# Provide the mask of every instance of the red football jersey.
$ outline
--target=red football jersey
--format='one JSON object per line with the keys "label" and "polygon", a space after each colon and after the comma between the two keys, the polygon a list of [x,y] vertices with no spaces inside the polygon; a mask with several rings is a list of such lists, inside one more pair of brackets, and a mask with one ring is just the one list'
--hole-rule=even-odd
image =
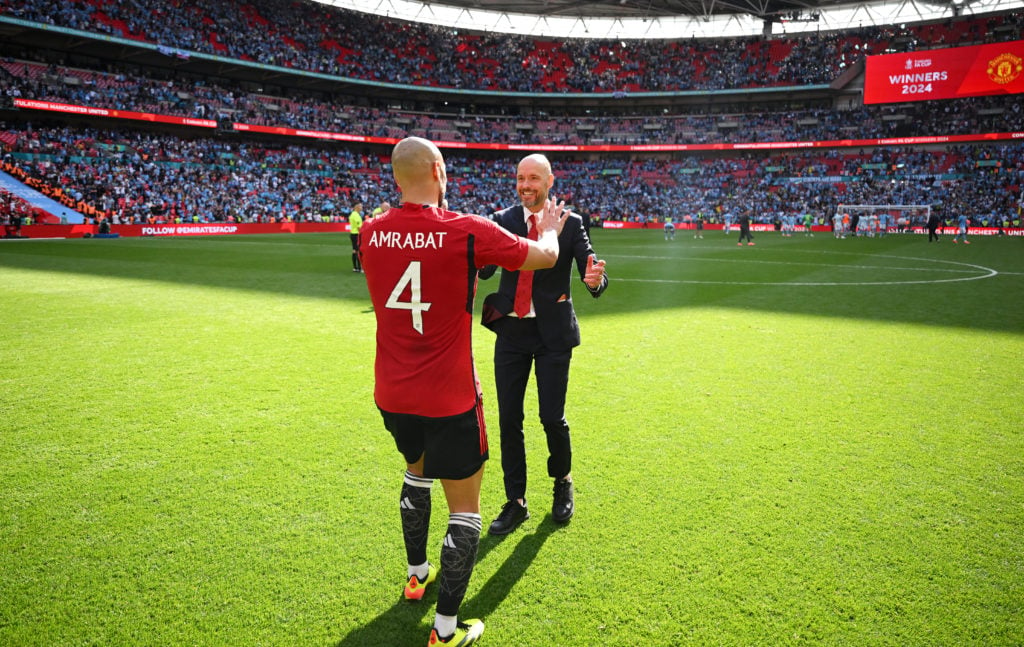
{"label": "red football jersey", "polygon": [[471,348],[471,332],[478,268],[491,264],[517,270],[527,258],[528,243],[487,219],[428,206],[404,204],[366,222],[360,233],[360,254],[376,318],[375,401],[380,408],[389,412],[441,418],[466,412],[475,405],[479,389]]}

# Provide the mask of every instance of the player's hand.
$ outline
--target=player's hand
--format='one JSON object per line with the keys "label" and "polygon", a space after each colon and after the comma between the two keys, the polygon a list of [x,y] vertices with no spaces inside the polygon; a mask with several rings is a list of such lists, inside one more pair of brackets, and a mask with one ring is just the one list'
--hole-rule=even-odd
{"label": "player's hand", "polygon": [[596,255],[592,254],[588,256],[584,279],[584,283],[590,288],[595,289],[599,288],[603,280],[605,272],[605,260],[597,260]]}
{"label": "player's hand", "polygon": [[553,199],[549,198],[546,201],[539,220],[537,224],[538,233],[543,233],[549,230],[555,231],[556,235],[560,234],[564,226],[564,224],[571,212],[565,209],[565,204],[564,200],[560,201],[556,204]]}

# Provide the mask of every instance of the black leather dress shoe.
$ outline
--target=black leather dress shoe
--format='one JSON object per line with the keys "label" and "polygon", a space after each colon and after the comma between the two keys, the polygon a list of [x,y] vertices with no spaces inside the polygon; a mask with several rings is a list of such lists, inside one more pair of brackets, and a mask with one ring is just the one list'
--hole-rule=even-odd
{"label": "black leather dress shoe", "polygon": [[506,503],[497,517],[491,524],[489,528],[489,534],[496,535],[504,535],[511,532],[530,516],[527,507],[519,504],[515,499]]}
{"label": "black leather dress shoe", "polygon": [[552,508],[552,516],[555,521],[559,523],[565,523],[574,515],[574,489],[572,481],[560,480],[556,480],[554,484],[554,494]]}

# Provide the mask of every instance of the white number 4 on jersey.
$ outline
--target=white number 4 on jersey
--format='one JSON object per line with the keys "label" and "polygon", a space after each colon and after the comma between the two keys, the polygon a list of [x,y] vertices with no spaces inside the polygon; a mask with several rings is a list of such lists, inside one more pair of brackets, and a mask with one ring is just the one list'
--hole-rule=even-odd
{"label": "white number 4 on jersey", "polygon": [[[423,312],[430,309],[431,303],[422,302],[421,286],[420,261],[411,261],[391,293],[385,305],[389,308],[411,311],[413,329],[423,335]],[[401,301],[399,298],[408,285],[410,292],[410,301]]]}

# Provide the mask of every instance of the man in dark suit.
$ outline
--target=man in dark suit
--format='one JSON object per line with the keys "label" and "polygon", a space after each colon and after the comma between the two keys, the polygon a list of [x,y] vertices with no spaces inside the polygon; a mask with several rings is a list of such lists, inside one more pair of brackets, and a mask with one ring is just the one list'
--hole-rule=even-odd
{"label": "man in dark suit", "polygon": [[927,221],[928,239],[929,244],[931,241],[940,242],[940,237],[938,231],[940,220],[939,216],[936,210],[933,209],[930,214]]}
{"label": "man in dark suit", "polygon": [[[572,349],[580,344],[580,332],[571,297],[570,285],[573,262],[589,293],[596,298],[602,294],[608,283],[603,261],[597,260],[580,216],[571,213],[559,237],[559,258],[553,268],[528,272],[503,270],[497,292],[486,296],[483,306],[483,324],[497,334],[494,355],[496,388],[498,397],[501,458],[507,502],[489,529],[490,534],[500,535],[510,533],[529,516],[526,500],[527,468],[523,428],[525,392],[531,369],[535,366],[540,420],[546,434],[549,453],[548,474],[554,481],[552,515],[556,522],[566,523],[574,514],[574,491],[571,472],[571,447],[569,429],[564,413]],[[517,191],[522,204],[498,212],[492,218],[507,230],[522,236],[532,236],[534,214],[543,209],[554,180],[550,163],[544,155],[529,155],[517,166]],[[480,278],[489,278],[497,269],[493,265],[480,271]]]}

